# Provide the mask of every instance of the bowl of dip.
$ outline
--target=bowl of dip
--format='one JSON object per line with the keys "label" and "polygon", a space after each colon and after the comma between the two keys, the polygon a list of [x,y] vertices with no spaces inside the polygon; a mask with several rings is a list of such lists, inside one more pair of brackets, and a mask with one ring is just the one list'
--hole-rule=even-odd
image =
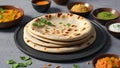
{"label": "bowl of dip", "polygon": [[50,9],[51,1],[49,0],[32,0],[32,5],[35,10],[39,12],[44,12],[48,11],[49,7]]}
{"label": "bowl of dip", "polygon": [[102,54],[97,56],[93,59],[92,63],[94,68],[120,68],[120,60],[118,55],[114,54]]}
{"label": "bowl of dip", "polygon": [[120,20],[117,20],[117,21],[106,23],[105,25],[107,29],[112,35],[116,37],[120,37]]}
{"label": "bowl of dip", "polygon": [[82,16],[87,17],[93,9],[93,7],[90,3],[82,2],[70,2],[72,3],[68,3],[67,7],[69,11],[70,12],[74,14],[76,14]]}
{"label": "bowl of dip", "polygon": [[120,14],[119,11],[116,10],[111,8],[97,8],[99,9],[95,9],[92,13],[93,18],[103,25],[104,25],[108,22],[113,21],[119,18]]}

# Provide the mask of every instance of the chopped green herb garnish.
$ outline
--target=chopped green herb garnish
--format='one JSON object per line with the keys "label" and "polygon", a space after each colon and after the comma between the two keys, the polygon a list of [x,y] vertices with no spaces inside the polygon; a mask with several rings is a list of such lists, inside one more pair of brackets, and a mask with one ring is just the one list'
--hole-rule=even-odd
{"label": "chopped green herb garnish", "polygon": [[3,13],[5,12],[5,9],[1,8],[0,7],[0,12]]}
{"label": "chopped green herb garnish", "polygon": [[9,68],[18,68],[19,64],[14,64]]}
{"label": "chopped green herb garnish", "polygon": [[120,25],[117,25],[118,28],[120,28]]}
{"label": "chopped green herb garnish", "polygon": [[50,26],[52,26],[52,24],[53,23],[49,22],[44,23]]}
{"label": "chopped green herb garnish", "polygon": [[112,58],[111,60],[110,58],[109,62],[113,62]]}
{"label": "chopped green herb garnish", "polygon": [[119,24],[117,25],[113,24],[113,27],[117,29],[120,29],[120,25]]}
{"label": "chopped green herb garnish", "polygon": [[70,27],[72,25],[69,23],[67,23],[66,26]]}
{"label": "chopped green herb garnish", "polygon": [[3,15],[3,13],[6,11],[2,8],[0,8],[0,19],[2,19]]}
{"label": "chopped green herb garnish", "polygon": [[6,62],[11,65],[10,68],[16,68],[23,67],[27,67],[27,66],[32,64],[32,62],[29,56],[25,57],[26,56],[20,56],[20,59],[25,61],[23,62],[17,63],[13,60],[11,59]]}
{"label": "chopped green herb garnish", "polygon": [[80,67],[76,64],[73,64],[73,66],[74,68],[78,68]]}
{"label": "chopped green herb garnish", "polygon": [[0,18],[1,20],[3,16],[3,15],[1,13]]}
{"label": "chopped green herb garnish", "polygon": [[17,63],[13,60],[11,59],[7,61],[7,64],[13,64]]}
{"label": "chopped green herb garnish", "polygon": [[31,65],[32,63],[31,59],[30,61],[29,59],[26,63],[26,65]]}
{"label": "chopped green herb garnish", "polygon": [[62,24],[62,22],[59,22],[59,24]]}
{"label": "chopped green herb garnish", "polygon": [[30,57],[29,56],[25,57],[26,56],[20,56],[21,60],[22,60],[26,61],[30,59]]}
{"label": "chopped green herb garnish", "polygon": [[114,64],[113,68],[117,68],[116,64]]}
{"label": "chopped green herb garnish", "polygon": [[33,26],[41,27],[42,26],[47,25],[52,26],[52,23],[43,18],[40,18],[39,20],[34,23],[33,22]]}
{"label": "chopped green herb garnish", "polygon": [[27,65],[23,63],[18,63],[18,66],[21,67],[26,67]]}

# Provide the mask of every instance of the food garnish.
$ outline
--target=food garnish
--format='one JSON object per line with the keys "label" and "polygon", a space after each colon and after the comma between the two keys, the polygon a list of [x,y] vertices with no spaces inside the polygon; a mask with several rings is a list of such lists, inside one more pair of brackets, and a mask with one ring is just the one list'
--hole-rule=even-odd
{"label": "food garnish", "polygon": [[35,21],[37,22],[33,23],[33,27],[34,26],[40,27],[46,25],[52,26],[52,23],[43,18],[41,18],[37,20]]}
{"label": "food garnish", "polygon": [[1,13],[0,18],[1,20],[3,16],[3,15]]}
{"label": "food garnish", "polygon": [[8,60],[7,63],[8,64],[12,65],[11,66],[10,68],[17,68],[22,67],[26,67],[32,64],[32,62],[30,58],[31,57],[26,56],[28,57],[22,56],[20,56],[20,59],[26,62],[20,62],[18,63],[12,59]]}
{"label": "food garnish", "polygon": [[31,59],[30,61],[29,59],[26,63],[26,65],[31,65],[32,63]]}
{"label": "food garnish", "polygon": [[87,7],[85,5],[81,4],[77,4],[73,5],[73,6],[70,10],[73,12],[88,12],[89,11]]}
{"label": "food garnish", "polygon": [[113,27],[119,29],[120,28],[120,24],[116,25],[114,23]]}
{"label": "food garnish", "polygon": [[66,26],[70,27],[72,25],[69,23],[67,23]]}
{"label": "food garnish", "polygon": [[101,12],[97,14],[97,18],[105,20],[109,20],[117,18],[116,17],[116,16],[110,12]]}
{"label": "food garnish", "polygon": [[7,64],[15,64],[16,62],[12,59],[11,59],[7,61]]}
{"label": "food garnish", "polygon": [[21,60],[25,60],[26,61],[30,59],[30,57],[29,56],[25,57],[26,56],[20,56]]}
{"label": "food garnish", "polygon": [[86,64],[90,64],[89,60],[88,62],[87,60]]}
{"label": "food garnish", "polygon": [[62,22],[59,22],[59,24],[62,24]]}
{"label": "food garnish", "polygon": [[47,66],[51,66],[52,64],[49,63]]}
{"label": "food garnish", "polygon": [[0,19],[2,19],[3,15],[3,13],[6,11],[2,8],[0,8]]}
{"label": "food garnish", "polygon": [[59,68],[61,67],[57,65],[55,68]]}
{"label": "food garnish", "polygon": [[73,66],[74,68],[78,68],[80,67],[76,64],[73,64]]}
{"label": "food garnish", "polygon": [[14,64],[9,68],[18,68],[19,64]]}
{"label": "food garnish", "polygon": [[25,67],[28,66],[24,63],[18,63],[18,67]]}
{"label": "food garnish", "polygon": [[0,9],[0,13],[4,13],[5,11],[5,9],[1,8]]}
{"label": "food garnish", "polygon": [[117,68],[116,64],[114,64],[113,68]]}

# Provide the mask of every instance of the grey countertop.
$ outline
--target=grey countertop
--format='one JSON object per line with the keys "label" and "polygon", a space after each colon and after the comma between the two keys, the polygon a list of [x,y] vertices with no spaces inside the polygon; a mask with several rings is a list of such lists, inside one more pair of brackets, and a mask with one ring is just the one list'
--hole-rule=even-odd
{"label": "grey countertop", "polygon": [[[34,63],[30,66],[26,67],[27,68],[43,68],[43,66],[48,64],[50,63],[53,65],[47,68],[55,68],[56,65],[60,66],[60,68],[73,68],[73,64],[77,64],[81,67],[79,68],[93,68],[92,65],[92,61],[93,57],[102,53],[111,53],[118,54],[119,56],[120,52],[120,40],[116,38],[109,34],[110,36],[111,41],[109,45],[104,45],[108,47],[104,48],[95,54],[86,58],[81,59],[76,62],[65,63],[61,63],[49,62],[36,59],[31,57],[33,62]],[[29,56],[25,54],[17,48],[14,40],[14,33],[17,27],[13,27],[15,28],[5,29],[0,29],[0,68],[8,68],[11,66],[6,63],[6,61],[9,59],[13,59],[17,61],[17,62],[22,61],[18,58],[21,56]],[[31,0],[0,0],[0,5],[14,5],[20,7],[24,10],[24,17],[22,22],[23,24],[31,20],[36,17],[42,15],[47,13],[45,13],[39,13],[35,10],[33,8],[31,4]],[[119,11],[120,11],[120,0],[75,0],[76,1],[82,1],[90,3],[94,6],[94,9],[102,7],[108,7],[116,9]],[[51,8],[48,10],[47,14],[48,13],[61,12],[68,12],[67,8],[68,7],[55,4],[52,0]],[[86,64],[87,61],[90,61],[90,64]],[[70,0],[73,1],[74,1],[74,0]],[[61,59],[63,58],[62,56]],[[108,41],[110,41],[109,39]]]}

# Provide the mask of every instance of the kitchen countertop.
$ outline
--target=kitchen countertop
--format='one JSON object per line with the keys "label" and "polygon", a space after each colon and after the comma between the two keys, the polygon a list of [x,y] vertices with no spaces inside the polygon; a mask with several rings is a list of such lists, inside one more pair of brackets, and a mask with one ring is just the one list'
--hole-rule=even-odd
{"label": "kitchen countertop", "polygon": [[[45,65],[49,64],[49,63],[53,65],[47,68],[55,68],[57,65],[61,67],[59,68],[73,68],[73,64],[77,64],[81,67],[79,68],[93,68],[92,65],[92,59],[97,55],[104,53],[111,53],[120,55],[120,39],[118,39],[114,37],[108,33],[108,34],[110,37],[110,38],[104,48],[101,49],[101,50],[94,54],[85,58],[77,60],[78,61],[63,63],[47,62],[48,61],[39,60],[31,57],[33,64],[25,68],[41,68]],[[6,61],[10,59],[13,59],[18,62],[21,62],[20,58],[18,57],[23,56],[28,56],[28,55],[24,53],[16,47],[16,45],[14,39],[14,33],[18,26],[15,27],[7,29],[1,29],[0,32],[0,64],[1,68],[8,68],[11,66],[7,64]],[[0,5],[14,5],[20,7],[24,10],[24,17],[21,24],[20,25],[28,22],[34,18],[41,15],[48,13],[63,12],[70,12],[66,9],[68,8],[65,6],[58,5],[56,4],[52,1],[50,9],[49,8],[48,12],[44,13],[40,13],[33,9],[32,5],[31,4],[31,0],[0,0]],[[110,1],[106,0],[84,0],[84,2],[86,2],[91,3],[94,7],[94,9],[102,7],[108,7],[116,9],[119,11],[120,11],[120,0],[108,0]],[[92,20],[91,15],[90,14],[89,19]],[[86,62],[88,62],[89,60],[90,64],[86,64]],[[83,1],[81,0],[74,0],[77,1]],[[62,56],[61,59],[63,58]]]}

